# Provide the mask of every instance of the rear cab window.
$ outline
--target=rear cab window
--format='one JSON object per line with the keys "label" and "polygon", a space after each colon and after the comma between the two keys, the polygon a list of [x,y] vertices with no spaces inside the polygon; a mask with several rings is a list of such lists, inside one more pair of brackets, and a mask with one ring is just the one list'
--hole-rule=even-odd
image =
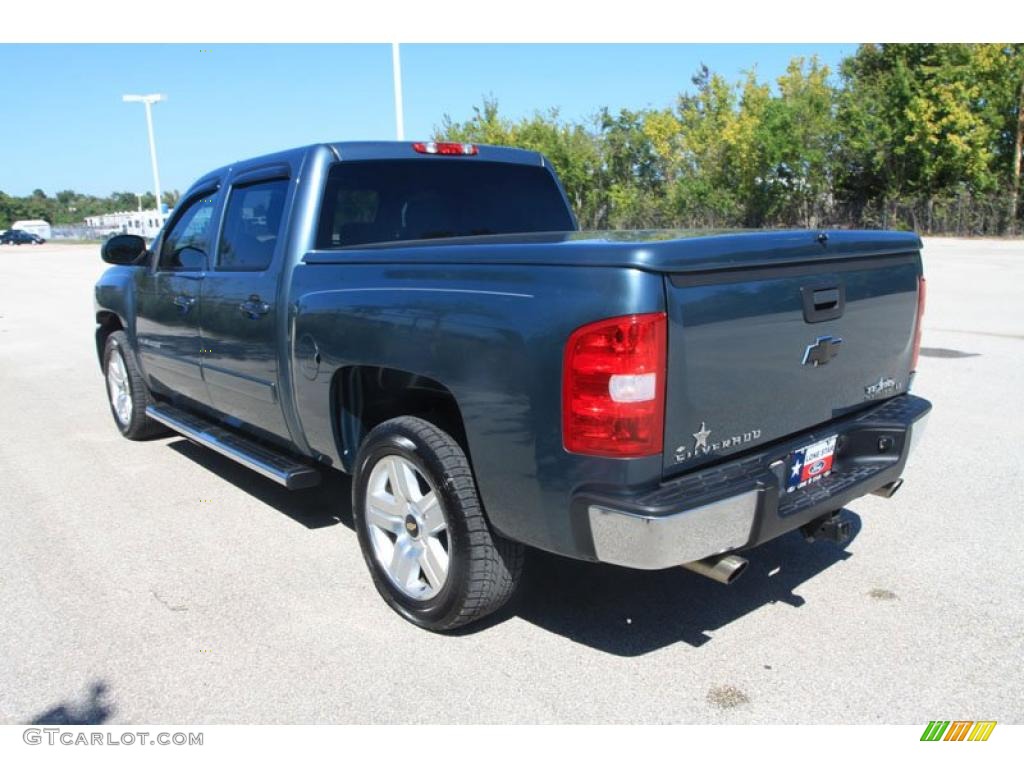
{"label": "rear cab window", "polygon": [[576,227],[554,175],[544,166],[446,158],[432,159],[353,161],[338,163],[331,167],[326,184],[318,231],[317,248],[330,249],[389,242],[516,233],[571,231]]}

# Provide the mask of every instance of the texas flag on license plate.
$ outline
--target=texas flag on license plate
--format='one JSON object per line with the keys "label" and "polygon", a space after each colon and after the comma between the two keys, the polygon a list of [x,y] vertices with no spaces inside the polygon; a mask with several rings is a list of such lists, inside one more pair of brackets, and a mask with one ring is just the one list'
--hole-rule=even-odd
{"label": "texas flag on license plate", "polygon": [[792,454],[787,474],[786,487],[788,493],[807,484],[818,480],[831,473],[836,441],[836,435],[798,450]]}

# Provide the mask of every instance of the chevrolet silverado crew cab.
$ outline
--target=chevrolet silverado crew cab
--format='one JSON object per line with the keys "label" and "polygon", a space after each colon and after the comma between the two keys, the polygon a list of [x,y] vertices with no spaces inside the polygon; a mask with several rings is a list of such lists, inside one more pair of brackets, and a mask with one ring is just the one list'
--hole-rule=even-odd
{"label": "chevrolet silverado crew cab", "polygon": [[447,630],[481,618],[507,602],[522,577],[525,547],[637,569],[688,568],[727,584],[745,568],[742,552],[789,531],[843,542],[850,525],[837,511],[857,496],[894,493],[931,405],[909,393],[918,358],[925,291],[918,236],[904,232],[776,231],[745,233],[581,232],[549,161],[534,152],[469,144],[367,142],[316,145],[236,163],[205,175],[188,191],[152,244],[126,234],[105,243],[102,257],[113,265],[95,285],[96,341],[114,422],[133,441],[173,430],[293,490],[314,486],[329,471],[352,474],[352,518],[369,572],[385,601],[409,621],[432,630]]}

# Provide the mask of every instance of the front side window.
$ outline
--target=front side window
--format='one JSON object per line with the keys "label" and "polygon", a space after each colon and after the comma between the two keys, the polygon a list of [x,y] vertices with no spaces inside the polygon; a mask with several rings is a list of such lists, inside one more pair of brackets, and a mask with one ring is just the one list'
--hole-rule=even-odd
{"label": "front side window", "polygon": [[275,179],[233,188],[228,203],[218,253],[218,269],[261,271],[270,266],[280,234],[283,217],[284,204],[288,189],[288,181],[284,179]]}
{"label": "front side window", "polygon": [[188,270],[201,269],[205,266],[209,245],[209,239],[214,210],[213,191],[191,202],[175,223],[164,239],[161,249],[158,267],[162,269],[175,270]]}

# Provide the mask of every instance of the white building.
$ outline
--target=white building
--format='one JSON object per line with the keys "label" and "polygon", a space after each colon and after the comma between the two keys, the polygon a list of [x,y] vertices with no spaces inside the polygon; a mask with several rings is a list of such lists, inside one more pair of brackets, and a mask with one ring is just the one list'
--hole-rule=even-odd
{"label": "white building", "polygon": [[52,237],[51,225],[47,222],[43,220],[22,220],[14,222],[9,229],[16,230],[22,230],[37,235],[42,238],[48,240]]}
{"label": "white building", "polygon": [[116,233],[129,234],[135,234],[150,239],[156,236],[170,214],[154,210],[125,211],[86,217],[86,225],[95,230],[97,234],[103,235]]}

